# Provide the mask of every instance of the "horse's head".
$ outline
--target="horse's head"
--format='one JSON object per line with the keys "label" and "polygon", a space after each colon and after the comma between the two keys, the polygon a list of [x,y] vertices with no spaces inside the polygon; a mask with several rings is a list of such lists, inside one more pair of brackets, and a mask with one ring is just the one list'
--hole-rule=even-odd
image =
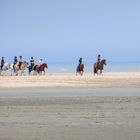
{"label": "horse's head", "polygon": [[27,61],[26,61],[22,62],[24,63],[27,68],[29,64]]}
{"label": "horse's head", "polygon": [[48,68],[48,65],[46,63],[44,64],[45,68],[49,69]]}
{"label": "horse's head", "polygon": [[107,65],[106,60],[107,59],[103,59],[101,62],[102,64]]}

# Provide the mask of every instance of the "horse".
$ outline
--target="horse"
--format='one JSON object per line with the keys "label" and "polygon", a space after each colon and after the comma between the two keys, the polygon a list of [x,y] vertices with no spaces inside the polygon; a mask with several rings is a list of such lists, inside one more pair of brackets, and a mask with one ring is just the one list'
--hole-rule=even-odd
{"label": "horse", "polygon": [[33,69],[34,69],[34,71],[41,75],[42,75],[42,73],[43,71],[45,76],[45,68],[48,69],[48,65],[45,63],[41,64],[39,67],[39,65],[35,65]]}
{"label": "horse", "polygon": [[83,75],[84,69],[84,64],[80,64],[80,66],[77,66],[76,71],[76,76],[79,72],[80,75]]}
{"label": "horse", "polygon": [[97,74],[98,76],[98,72],[100,69],[100,73],[101,75],[104,68],[104,65],[106,65],[106,59],[103,59],[103,61],[102,59],[100,63],[96,63],[93,65],[94,71],[94,75]]}
{"label": "horse", "polygon": [[13,66],[14,72],[16,76],[20,73],[17,72],[21,71],[21,72],[20,76],[21,75],[25,74],[25,71],[28,66],[28,62],[25,61],[21,63],[20,68],[19,67],[19,62],[18,62]]}
{"label": "horse", "polygon": [[[28,68],[28,72],[30,76],[31,74],[31,72],[35,70],[34,69],[35,66],[32,67],[31,64]],[[34,74],[35,76],[35,73]]]}
{"label": "horse", "polygon": [[4,64],[0,72],[0,75],[5,75],[7,70],[10,69],[10,64],[8,63],[4,63]]}
{"label": "horse", "polygon": [[25,76],[25,71],[28,66],[28,62],[24,61],[25,62],[22,62],[20,66],[21,74],[22,76],[24,74]]}

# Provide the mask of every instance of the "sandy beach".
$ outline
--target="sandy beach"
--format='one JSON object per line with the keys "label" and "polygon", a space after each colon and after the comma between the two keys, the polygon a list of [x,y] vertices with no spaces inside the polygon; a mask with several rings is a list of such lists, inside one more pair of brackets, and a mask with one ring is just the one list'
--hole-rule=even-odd
{"label": "sandy beach", "polygon": [[0,140],[73,140],[139,140],[140,136],[140,73],[136,72],[132,73],[107,73],[100,76],[94,76],[88,73],[81,76],[76,76],[73,74],[49,74],[45,76],[1,76],[0,79]]}
{"label": "sandy beach", "polygon": [[77,77],[75,74],[76,73],[59,73],[47,74],[44,76],[0,76],[0,88],[11,88],[30,87],[96,87],[94,88],[101,87],[107,88],[110,87],[116,87],[120,88],[125,87],[134,87],[139,88],[140,86],[140,72],[121,72],[115,73],[105,73],[101,75],[97,76],[97,75],[95,76],[91,73],[86,73],[82,76],[78,75]]}

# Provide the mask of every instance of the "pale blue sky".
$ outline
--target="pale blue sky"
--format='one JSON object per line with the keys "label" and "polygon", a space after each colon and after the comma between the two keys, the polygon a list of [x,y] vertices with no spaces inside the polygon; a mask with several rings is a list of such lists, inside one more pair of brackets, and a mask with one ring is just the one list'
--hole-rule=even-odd
{"label": "pale blue sky", "polygon": [[0,57],[4,56],[8,59],[12,59],[16,55],[22,55],[26,58],[30,58],[31,55],[37,58],[41,57],[49,61],[76,61],[81,55],[85,61],[96,61],[96,55],[99,53],[105,58],[109,61],[140,61],[140,1],[138,0],[0,0]]}

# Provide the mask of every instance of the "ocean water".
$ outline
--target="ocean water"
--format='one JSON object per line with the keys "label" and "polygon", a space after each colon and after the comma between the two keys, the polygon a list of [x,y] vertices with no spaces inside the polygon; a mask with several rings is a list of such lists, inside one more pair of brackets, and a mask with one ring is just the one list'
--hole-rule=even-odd
{"label": "ocean water", "polygon": [[[109,63],[106,63],[108,64],[104,66],[104,72],[130,72],[137,71],[137,72],[139,71],[140,73],[140,62],[130,62],[132,63],[128,62],[113,62]],[[73,62],[56,62],[54,63],[48,63],[48,68],[49,66],[48,72],[51,73],[74,73],[76,70],[76,68],[78,64]],[[89,72],[93,73],[93,63],[88,62],[86,63],[85,61],[84,65],[85,67],[84,71],[88,73]]]}

